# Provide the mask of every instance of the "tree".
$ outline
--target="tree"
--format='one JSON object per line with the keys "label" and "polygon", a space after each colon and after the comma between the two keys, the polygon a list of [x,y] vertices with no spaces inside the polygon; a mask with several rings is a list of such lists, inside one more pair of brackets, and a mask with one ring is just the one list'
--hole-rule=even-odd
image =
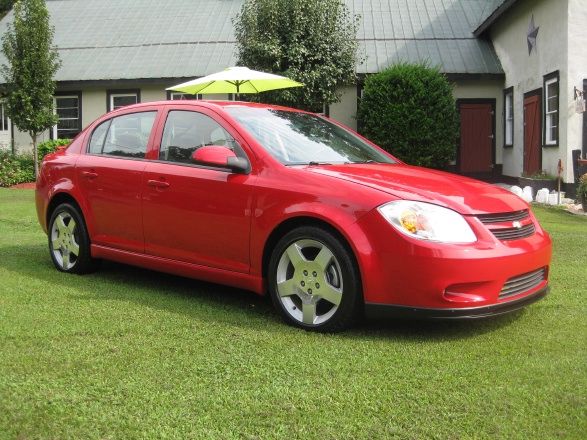
{"label": "tree", "polygon": [[49,14],[44,0],[19,0],[14,5],[14,20],[3,37],[2,42],[2,49],[9,63],[2,66],[2,73],[6,82],[6,96],[5,101],[7,114],[19,130],[26,132],[30,135],[33,143],[33,155],[35,163],[35,176],[38,176],[38,161],[37,144],[38,136],[44,131],[56,124],[57,118],[53,112],[53,97],[55,90],[55,83],[53,78],[60,65],[58,54],[56,50],[52,45],[54,30],[49,21]]}
{"label": "tree", "polygon": [[438,168],[444,168],[455,156],[458,131],[458,116],[451,85],[439,70],[422,64],[397,64],[379,73],[367,77],[358,111],[359,126],[362,134],[402,160],[410,164]]}
{"label": "tree", "polygon": [[239,13],[234,20],[239,65],[283,75],[303,83],[304,87],[268,92],[250,98],[257,100],[294,106],[312,111],[322,111],[324,105],[332,104],[341,98],[336,86],[355,82],[355,69],[357,61],[357,43],[356,39],[359,17],[351,15],[343,0],[245,0]]}
{"label": "tree", "polygon": [[0,17],[3,17],[12,7],[14,3],[14,0],[0,0]]}

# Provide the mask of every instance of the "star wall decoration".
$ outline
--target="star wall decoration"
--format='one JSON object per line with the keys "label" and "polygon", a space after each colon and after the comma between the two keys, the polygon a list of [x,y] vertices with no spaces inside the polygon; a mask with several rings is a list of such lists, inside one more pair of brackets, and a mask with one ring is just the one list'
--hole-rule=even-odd
{"label": "star wall decoration", "polygon": [[536,40],[539,29],[539,27],[536,27],[534,21],[534,16],[532,15],[528,30],[527,37],[527,42],[529,55],[531,54],[532,50],[532,49],[536,47]]}

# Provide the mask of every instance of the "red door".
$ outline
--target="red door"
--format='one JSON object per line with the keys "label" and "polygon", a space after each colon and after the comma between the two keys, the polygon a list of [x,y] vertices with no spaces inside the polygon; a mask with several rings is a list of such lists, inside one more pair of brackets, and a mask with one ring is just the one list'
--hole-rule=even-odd
{"label": "red door", "polygon": [[81,155],[76,165],[77,178],[84,200],[88,200],[89,218],[93,223],[93,243],[133,252],[144,253],[144,245],[141,210],[142,173],[146,165],[146,161],[130,160],[120,158],[101,156]]}
{"label": "red door", "polygon": [[540,144],[541,138],[541,95],[532,95],[524,98],[524,147],[523,170],[526,175],[531,175],[541,171],[541,148]]}
{"label": "red door", "polygon": [[145,156],[151,136],[152,128],[157,113],[155,107],[145,107],[139,112],[122,114],[102,123],[93,131],[88,148],[88,153],[81,155],[76,164],[77,179],[83,198],[87,201],[89,213],[88,218],[92,227],[92,240],[94,244],[140,253],[144,253],[144,244],[141,203],[143,171],[146,166]]}
{"label": "red door", "polygon": [[143,180],[143,224],[145,240],[145,253],[158,257],[216,268],[245,273],[249,272],[249,240],[254,176],[250,174],[235,174],[227,170],[212,169],[196,165],[190,159],[191,153],[203,146],[219,146],[234,147],[236,133],[228,127],[224,128],[220,120],[209,110],[189,111],[178,108],[169,111],[165,120],[157,161],[149,162],[145,168]]}
{"label": "red door", "polygon": [[461,102],[459,107],[460,117],[460,136],[459,171],[462,173],[488,173],[492,171],[493,165],[493,140],[494,136],[493,129],[493,104],[489,103],[465,103]]}

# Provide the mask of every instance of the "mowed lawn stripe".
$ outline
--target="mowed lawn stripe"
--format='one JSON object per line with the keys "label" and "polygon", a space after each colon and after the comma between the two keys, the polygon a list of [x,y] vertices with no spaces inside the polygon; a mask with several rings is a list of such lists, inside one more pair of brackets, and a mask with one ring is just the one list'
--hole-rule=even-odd
{"label": "mowed lawn stripe", "polygon": [[553,238],[555,247],[549,296],[521,312],[494,319],[471,322],[367,322],[341,335],[312,334],[283,325],[267,300],[252,293],[107,262],[98,273],[85,276],[64,275],[53,268],[48,254],[46,238],[37,223],[32,190],[0,190],[0,438],[212,438],[363,439],[386,438],[585,438],[587,431],[587,311],[585,293],[587,282],[587,220],[556,209],[533,208]]}

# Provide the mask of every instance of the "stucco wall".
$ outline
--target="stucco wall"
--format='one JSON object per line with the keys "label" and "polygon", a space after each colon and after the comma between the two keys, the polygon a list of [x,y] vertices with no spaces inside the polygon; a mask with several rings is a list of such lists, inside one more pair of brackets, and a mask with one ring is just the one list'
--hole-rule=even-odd
{"label": "stucco wall", "polygon": [[[581,149],[583,141],[582,136],[583,120],[587,117],[587,113],[576,113],[573,91],[575,86],[579,89],[583,89],[583,80],[587,78],[587,2],[584,0],[569,0],[568,11],[568,70],[566,78],[567,90],[567,98],[566,105],[568,118],[567,131],[567,143],[569,151],[576,149]],[[572,171],[572,158],[570,152],[567,156],[566,166],[567,170]]]}
{"label": "stucco wall", "polygon": [[[27,152],[32,151],[32,142],[31,138],[28,133],[24,132],[20,132],[16,127],[13,127],[14,141],[17,152]],[[38,143],[40,143],[46,140],[50,139],[48,131],[39,136]]]}
{"label": "stucco wall", "polygon": [[356,131],[357,125],[356,115],[357,109],[357,85],[341,87],[339,90],[341,94],[340,102],[333,104],[329,107],[329,116],[334,119],[346,125]]}
{"label": "stucco wall", "polygon": [[[567,39],[568,31],[567,27],[568,7],[568,0],[525,0],[519,2],[503,15],[492,28],[490,34],[495,49],[506,75],[505,88],[513,86],[514,90],[514,147],[503,151],[504,175],[519,176],[523,169],[523,149],[524,143],[523,128],[523,94],[543,87],[543,76],[558,70],[560,75],[559,118],[559,147],[542,147],[542,169],[552,174],[556,174],[559,157],[569,165],[571,148],[567,148],[568,142],[568,125],[573,118],[569,118],[569,94],[567,61],[568,57]],[[533,14],[535,26],[539,27],[536,47],[528,55],[527,37],[528,27]],[[568,182],[573,170],[567,164],[565,179]],[[584,7],[584,0],[570,0],[578,5],[582,2]]]}

